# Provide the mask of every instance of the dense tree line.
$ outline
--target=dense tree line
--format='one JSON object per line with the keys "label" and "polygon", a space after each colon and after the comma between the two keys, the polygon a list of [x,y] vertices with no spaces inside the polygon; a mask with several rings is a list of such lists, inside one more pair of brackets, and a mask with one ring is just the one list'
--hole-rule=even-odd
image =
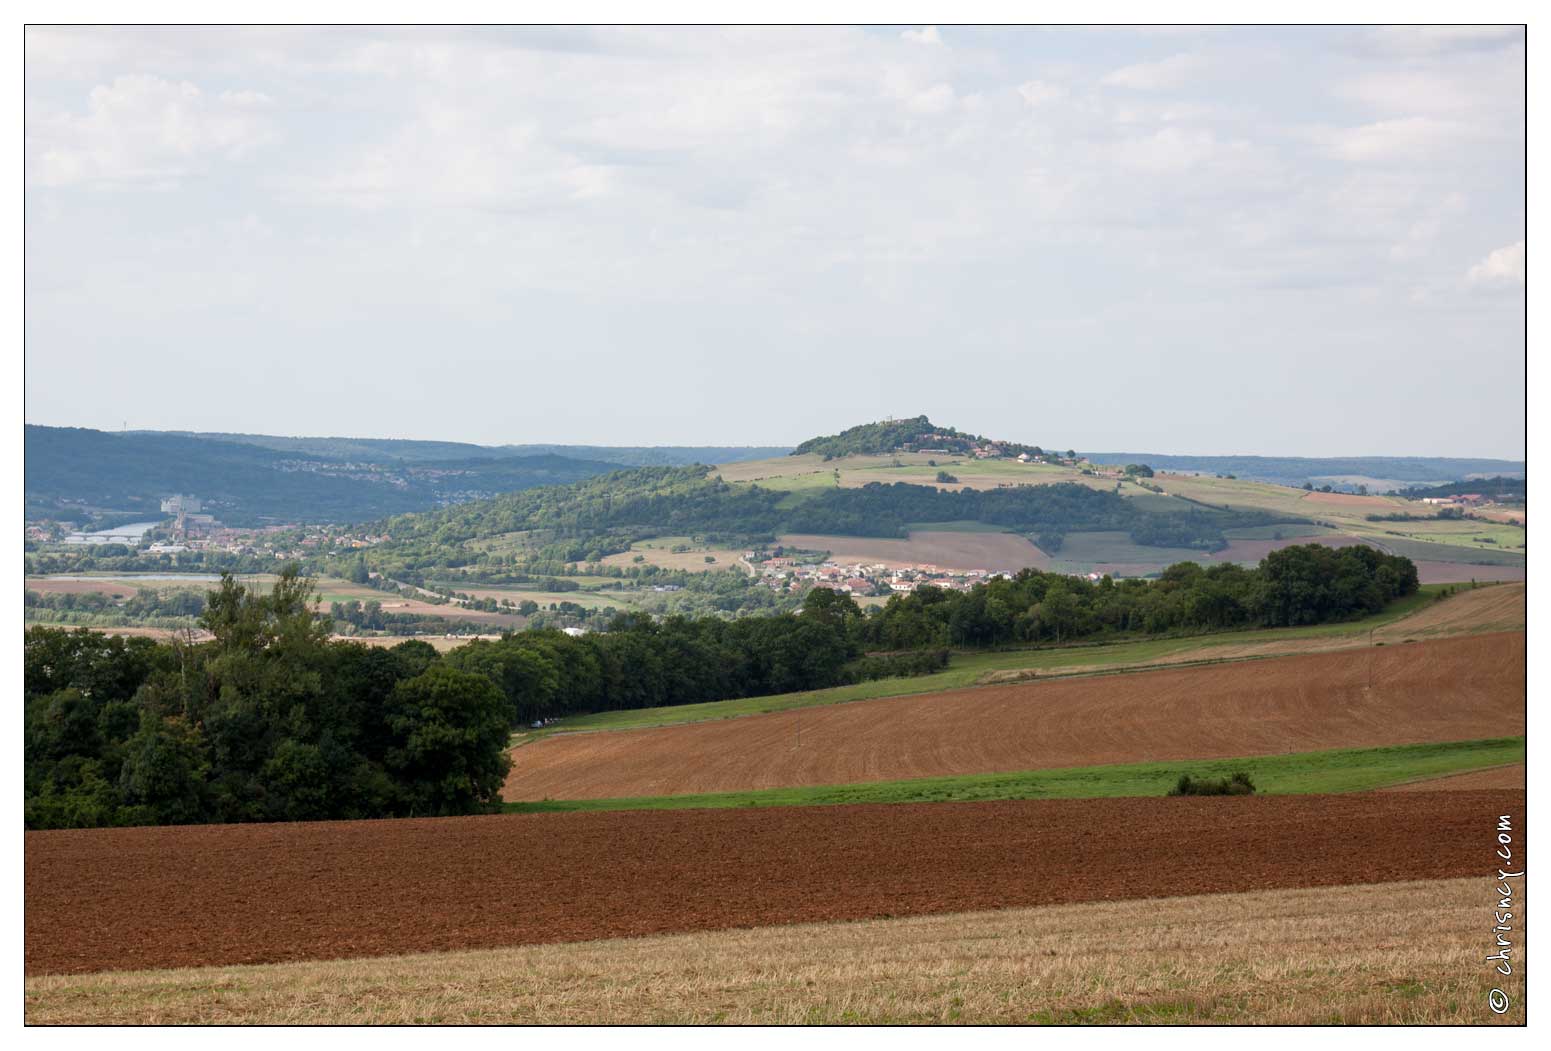
{"label": "dense tree line", "polygon": [[285,820],[469,813],[495,806],[508,765],[506,750],[511,713],[505,696],[488,678],[451,666],[426,643],[410,642],[388,649],[328,640],[328,621],[311,613],[309,587],[292,569],[266,595],[246,589],[228,577],[211,593],[202,621],[215,640],[197,646],[36,627],[25,638],[25,812],[28,828]]}
{"label": "dense tree line", "polygon": [[893,599],[877,613],[860,622],[860,644],[867,648],[901,649],[928,646],[970,647],[1070,641],[1136,633],[1155,634],[1324,623],[1381,611],[1390,600],[1415,592],[1419,584],[1413,562],[1363,546],[1336,549],[1306,544],[1272,552],[1253,570],[1228,562],[1205,568],[1194,562],[1172,565],[1156,580],[1102,578],[1097,581],[1029,570],[960,593],[925,587]]}
{"label": "dense tree line", "polygon": [[337,629],[345,624],[360,630],[398,634],[448,634],[461,635],[478,634],[488,628],[475,621],[458,619],[454,616],[446,616],[384,611],[379,601],[372,600],[362,603],[359,599],[345,602],[333,602],[330,606],[330,617]]}
{"label": "dense tree line", "polygon": [[97,613],[113,613],[131,620],[159,617],[199,617],[205,609],[204,593],[183,588],[159,589],[144,588],[137,590],[134,595],[122,600],[112,595],[101,592],[64,593],[24,591],[24,604],[27,609],[43,611]]}

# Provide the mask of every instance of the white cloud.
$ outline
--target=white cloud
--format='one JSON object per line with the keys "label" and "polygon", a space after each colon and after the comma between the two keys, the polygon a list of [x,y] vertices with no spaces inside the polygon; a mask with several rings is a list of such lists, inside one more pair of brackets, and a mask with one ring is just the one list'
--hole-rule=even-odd
{"label": "white cloud", "polygon": [[936,26],[929,26],[918,30],[905,30],[900,34],[904,39],[914,43],[926,45],[942,45],[942,39]]}
{"label": "white cloud", "polygon": [[204,169],[214,159],[239,159],[276,138],[268,112],[272,102],[266,94],[249,90],[208,94],[192,83],[138,74],[121,76],[90,91],[86,113],[43,113],[30,116],[27,149],[29,180],[33,185],[55,187],[84,183],[113,184],[148,182],[164,185]]}
{"label": "white cloud", "polygon": [[1524,41],[1524,28],[1517,26],[1391,26],[1374,30],[1365,37],[1374,50],[1390,55],[1429,56],[1452,53],[1496,50]]}
{"label": "white cloud", "polygon": [[1483,259],[1468,270],[1466,277],[1470,283],[1480,285],[1525,284],[1525,241],[1521,240],[1491,252]]}
{"label": "white cloud", "polygon": [[1062,85],[1040,80],[1030,80],[1020,85],[1017,90],[1019,94],[1029,106],[1036,107],[1065,97],[1068,93],[1066,88]]}
{"label": "white cloud", "polygon": [[1312,133],[1315,142],[1334,158],[1355,163],[1423,160],[1470,137],[1469,129],[1459,123],[1427,117],[1405,117],[1352,127],[1318,129]]}
{"label": "white cloud", "polygon": [[1143,91],[1157,91],[1178,87],[1196,75],[1205,65],[1198,55],[1180,54],[1162,60],[1135,64],[1115,70],[1102,78],[1100,84]]}

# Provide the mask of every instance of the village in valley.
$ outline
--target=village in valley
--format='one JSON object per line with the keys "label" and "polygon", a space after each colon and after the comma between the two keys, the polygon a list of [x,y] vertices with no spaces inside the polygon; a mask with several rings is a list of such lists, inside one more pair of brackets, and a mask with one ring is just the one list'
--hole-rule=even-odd
{"label": "village in valley", "polygon": [[758,579],[760,584],[774,591],[800,592],[812,587],[824,588],[859,598],[912,592],[921,587],[928,586],[951,590],[969,591],[975,584],[997,577],[1007,577],[1011,574],[983,569],[949,570],[930,564],[899,565],[882,562],[840,562],[822,559],[823,553],[772,554],[761,551],[745,551],[738,566]]}

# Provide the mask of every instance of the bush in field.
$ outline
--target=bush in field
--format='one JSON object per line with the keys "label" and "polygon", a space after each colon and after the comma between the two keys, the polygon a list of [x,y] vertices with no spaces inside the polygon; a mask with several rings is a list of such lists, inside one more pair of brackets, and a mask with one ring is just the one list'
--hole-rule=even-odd
{"label": "bush in field", "polygon": [[1169,791],[1168,796],[1235,796],[1250,795],[1255,792],[1255,786],[1247,773],[1240,771],[1229,776],[1216,778],[1194,777],[1188,774],[1182,774],[1174,787]]}

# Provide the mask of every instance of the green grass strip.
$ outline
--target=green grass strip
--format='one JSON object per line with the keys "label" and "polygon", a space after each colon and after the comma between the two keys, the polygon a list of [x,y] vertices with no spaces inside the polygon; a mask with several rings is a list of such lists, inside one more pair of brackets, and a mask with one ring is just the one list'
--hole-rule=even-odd
{"label": "green grass strip", "polygon": [[1366,790],[1432,777],[1526,761],[1524,736],[1494,739],[1362,749],[1346,749],[1216,760],[1193,760],[1065,768],[1011,773],[967,775],[884,782],[674,796],[505,803],[504,810],[512,813],[834,805],[843,804],[1099,798],[1165,795],[1182,773],[1215,777],[1243,770],[1251,776],[1260,794],[1340,793]]}

